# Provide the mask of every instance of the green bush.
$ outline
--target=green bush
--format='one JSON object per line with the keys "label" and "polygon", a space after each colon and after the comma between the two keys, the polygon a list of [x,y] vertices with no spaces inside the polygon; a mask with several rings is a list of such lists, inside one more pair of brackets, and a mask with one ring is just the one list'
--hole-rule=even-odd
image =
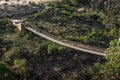
{"label": "green bush", "polygon": [[0,32],[15,32],[15,28],[12,23],[9,19],[3,19],[1,20],[0,21]]}
{"label": "green bush", "polygon": [[93,67],[89,69],[89,72],[92,72],[89,74],[92,74],[92,76],[91,76],[93,80],[119,80],[120,78],[120,40],[119,40],[115,39],[117,40],[112,41],[109,48],[108,48],[106,52],[106,56],[105,59],[106,57],[106,62],[104,63],[96,63]]}
{"label": "green bush", "polygon": [[41,13],[37,13],[33,16],[37,19],[39,19],[41,17]]}
{"label": "green bush", "polygon": [[18,47],[13,47],[3,55],[4,57],[5,62],[6,61],[17,58],[20,56],[20,48]]}
{"label": "green bush", "polygon": [[71,3],[76,6],[89,6],[91,0],[70,0]]}
{"label": "green bush", "polygon": [[14,65],[12,67],[13,70],[16,74],[23,75],[24,78],[27,74],[28,70],[27,64],[27,61],[23,59],[19,60],[20,59],[15,59],[14,61]]}
{"label": "green bush", "polygon": [[49,54],[54,54],[58,52],[58,49],[56,45],[53,45],[49,44],[48,47],[48,51],[47,49],[48,53]]}
{"label": "green bush", "polygon": [[12,71],[2,62],[0,62],[0,80],[16,80],[14,76]]}

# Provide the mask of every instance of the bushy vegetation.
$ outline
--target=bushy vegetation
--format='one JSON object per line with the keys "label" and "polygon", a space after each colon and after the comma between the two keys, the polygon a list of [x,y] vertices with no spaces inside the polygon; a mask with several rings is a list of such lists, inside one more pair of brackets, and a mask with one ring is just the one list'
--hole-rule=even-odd
{"label": "bushy vegetation", "polygon": [[0,62],[0,80],[15,80],[15,76],[11,70],[10,71],[10,67],[9,69],[3,62]]}
{"label": "bushy vegetation", "polygon": [[[104,57],[106,58],[94,55],[91,55],[87,53],[81,52],[64,47],[46,40],[26,30],[25,30],[21,32],[16,29],[12,24],[10,20],[8,19],[1,19],[0,22],[0,76],[0,80],[119,80],[120,78],[120,40],[114,38],[119,38],[118,34],[120,23],[120,18],[118,13],[119,9],[118,0],[105,0],[109,2],[104,6],[100,7],[100,5],[103,5],[104,1],[96,3],[98,5],[97,6],[93,4],[97,1],[95,0],[59,0],[57,1],[48,3],[47,9],[43,10],[43,11],[36,14],[32,20],[28,18],[24,18],[22,22],[31,21],[29,25],[37,25],[33,27],[35,28],[39,28],[49,32],[50,33],[68,40],[74,41],[97,46],[102,47],[107,47],[109,46],[109,42],[110,46],[105,53],[108,54]],[[114,4],[108,6],[108,3],[112,1]],[[110,41],[114,39],[116,40],[113,41],[110,43]],[[81,11],[78,10],[81,9]],[[34,5],[36,4],[31,4]],[[99,59],[99,64],[98,62]]]}
{"label": "bushy vegetation", "polygon": [[[64,80],[68,79],[73,80],[80,79],[84,78],[86,74],[85,72],[87,67],[88,67],[93,64],[87,64],[90,63],[94,63],[99,57],[94,55],[83,54],[82,52],[77,51],[55,44],[51,42],[47,41],[39,36],[35,35],[32,33],[28,31],[19,32],[11,23],[7,18],[7,22],[3,18],[3,20],[0,20],[4,23],[6,22],[5,24],[1,24],[1,26],[5,26],[6,28],[3,28],[0,27],[0,31],[1,29],[6,32],[0,32],[0,35],[3,35],[4,33],[4,36],[0,36],[0,59],[1,59],[0,66],[0,80],[25,80],[23,79],[32,80]],[[7,29],[6,24],[8,25],[11,31],[6,31],[6,29]],[[13,30],[15,31],[12,32],[12,30]],[[92,57],[94,56],[94,58]],[[84,67],[84,71],[83,69]]]}
{"label": "bushy vegetation", "polygon": [[107,54],[106,57],[106,62],[101,64],[102,63],[97,63],[91,68],[88,70],[90,71],[92,75],[91,75],[93,80],[119,80],[120,78],[120,40],[116,39],[117,40],[112,41],[110,47],[107,49],[106,54]]}
{"label": "bushy vegetation", "polygon": [[89,3],[93,0],[66,0],[69,1],[72,5],[77,6],[87,6],[91,4]]}
{"label": "bushy vegetation", "polygon": [[[2,19],[4,20],[0,20],[0,32],[16,32],[14,31],[15,29],[15,28],[12,24],[8,19]],[[12,28],[13,28],[13,29],[12,30]]]}
{"label": "bushy vegetation", "polygon": [[[104,9],[106,9],[106,8],[95,10],[95,9],[89,6],[83,7],[79,7],[80,8],[71,5],[69,3],[65,3],[70,1],[57,1],[48,4],[48,8],[45,10],[39,13],[35,14],[35,18],[41,22],[41,20],[43,20],[50,23],[49,24],[48,27],[44,27],[48,25],[46,25],[38,22],[39,24],[45,26],[43,27],[49,30],[45,30],[51,33],[57,35],[55,36],[60,36],[65,39],[69,40],[74,41],[85,43],[96,46],[103,47],[108,47],[111,40],[117,38],[118,34],[118,29],[117,29],[119,26],[119,17],[116,17],[120,14],[116,14],[114,17],[115,22],[112,21],[112,25],[110,21],[111,20],[109,15],[107,15],[111,13],[108,13],[104,12]],[[85,1],[81,0],[71,0],[72,3],[77,3],[79,2],[84,4]],[[84,10],[82,11],[77,11],[80,9],[78,8],[82,9],[84,7]],[[56,26],[52,25],[54,23],[56,24]],[[90,4],[90,1],[87,2]],[[56,31],[54,28],[57,28]],[[51,28],[51,26],[53,26],[53,28]],[[79,1],[77,2],[75,1]]]}

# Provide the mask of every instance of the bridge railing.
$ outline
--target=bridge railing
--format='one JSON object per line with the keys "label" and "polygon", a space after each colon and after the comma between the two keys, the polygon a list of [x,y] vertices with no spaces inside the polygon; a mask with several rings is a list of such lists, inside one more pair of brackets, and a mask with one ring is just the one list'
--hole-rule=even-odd
{"label": "bridge railing", "polygon": [[40,29],[34,27],[28,26],[25,28],[31,28],[35,30],[37,31],[35,32],[39,32],[54,39],[61,42],[71,45],[76,47],[81,48],[88,50],[99,52],[104,53],[105,50],[107,50],[103,48],[99,48],[94,46],[86,45],[81,43],[77,43],[72,41],[65,40],[56,36],[50,34]]}
{"label": "bridge railing", "polygon": [[96,46],[87,45],[80,43],[78,43],[71,41],[66,40],[57,36],[51,34],[41,29],[36,28],[32,23],[31,25],[28,21],[27,25],[26,23],[22,23],[21,21],[22,26],[26,29],[34,33],[47,39],[62,45],[65,46],[66,46],[73,49],[80,50],[81,51],[90,53],[98,55],[105,56],[105,55],[104,51],[107,49],[102,48],[94,47]]}

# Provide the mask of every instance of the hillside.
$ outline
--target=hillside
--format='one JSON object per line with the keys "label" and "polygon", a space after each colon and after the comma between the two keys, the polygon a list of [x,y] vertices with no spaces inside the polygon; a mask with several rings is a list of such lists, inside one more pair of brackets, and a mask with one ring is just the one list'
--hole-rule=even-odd
{"label": "hillside", "polygon": [[[109,46],[110,41],[116,38],[117,38],[118,34],[119,21],[120,17],[118,15],[120,14],[116,14],[115,17],[116,22],[114,22],[112,21],[114,25],[113,26],[115,27],[111,27],[108,25],[112,25],[109,22],[109,16],[104,11],[97,9],[99,10],[95,10],[87,6],[88,7],[82,6],[84,7],[77,7],[73,6],[69,3],[66,2],[68,1],[55,1],[57,2],[49,3],[48,4],[47,9],[43,10],[42,12],[36,13],[34,17],[32,19],[31,23],[35,23],[33,21],[35,21],[36,28],[39,28],[44,30],[50,33],[63,38],[67,40],[68,40],[81,43],[93,45],[94,46],[103,47],[105,48]],[[81,9],[82,11],[77,11]]]}
{"label": "hillside", "polygon": [[[10,5],[4,6],[4,10],[0,12],[0,80],[120,80],[120,41],[119,37],[120,21],[120,0],[97,0],[99,1],[93,0],[58,0],[56,1],[52,1],[45,3],[36,4],[34,3],[30,3],[26,5]],[[18,19],[22,20],[22,23],[28,25],[36,30],[42,30],[45,32],[49,33],[49,35],[53,35],[67,42],[73,42],[78,45],[80,44],[89,45],[101,48],[106,48],[105,52],[106,56],[99,56],[79,51],[54,43],[35,34],[27,30],[19,31],[12,23],[9,19]]]}
{"label": "hillside", "polygon": [[[50,80],[55,80],[61,78],[61,79],[68,75],[73,75],[75,71],[76,74],[73,76],[77,78],[83,78],[81,77],[85,76],[85,72],[88,66],[89,67],[93,63],[97,61],[98,58],[100,58],[100,56],[90,55],[86,53],[81,52],[70,49],[67,48],[53,43],[46,40],[27,31],[23,32],[19,32],[15,26],[13,26],[9,20],[6,19],[0,20],[1,25],[0,30],[0,35],[2,35],[2,37],[0,37],[0,52],[1,56],[0,57],[2,62],[11,70],[13,71],[11,73],[7,75],[7,78],[9,78],[9,75],[13,77],[18,80],[18,78],[21,80],[25,78],[26,79],[31,80],[32,78],[38,80],[40,80],[46,78]],[[6,79],[5,76],[2,76],[3,80]],[[10,77],[11,78],[6,80],[14,80]],[[4,28],[1,27],[3,26]],[[64,77],[59,77],[62,76]],[[18,76],[15,76],[16,75]],[[24,77],[21,77],[22,76]]]}

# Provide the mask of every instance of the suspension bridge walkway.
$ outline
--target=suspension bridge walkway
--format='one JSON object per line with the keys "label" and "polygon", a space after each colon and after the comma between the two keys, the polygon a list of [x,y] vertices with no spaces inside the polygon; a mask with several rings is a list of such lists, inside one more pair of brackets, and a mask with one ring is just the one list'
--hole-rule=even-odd
{"label": "suspension bridge walkway", "polygon": [[74,42],[72,41],[68,41],[61,38],[58,38],[58,37],[44,31],[39,29],[35,29],[29,26],[24,26],[22,24],[21,25],[21,20],[11,20],[16,27],[21,31],[22,31],[23,27],[25,28],[23,29],[25,29],[33,33],[46,39],[55,43],[68,47],[72,49],[78,50],[84,52],[85,52],[96,55],[104,56],[107,54],[104,53],[106,49],[93,46],[83,44]]}

